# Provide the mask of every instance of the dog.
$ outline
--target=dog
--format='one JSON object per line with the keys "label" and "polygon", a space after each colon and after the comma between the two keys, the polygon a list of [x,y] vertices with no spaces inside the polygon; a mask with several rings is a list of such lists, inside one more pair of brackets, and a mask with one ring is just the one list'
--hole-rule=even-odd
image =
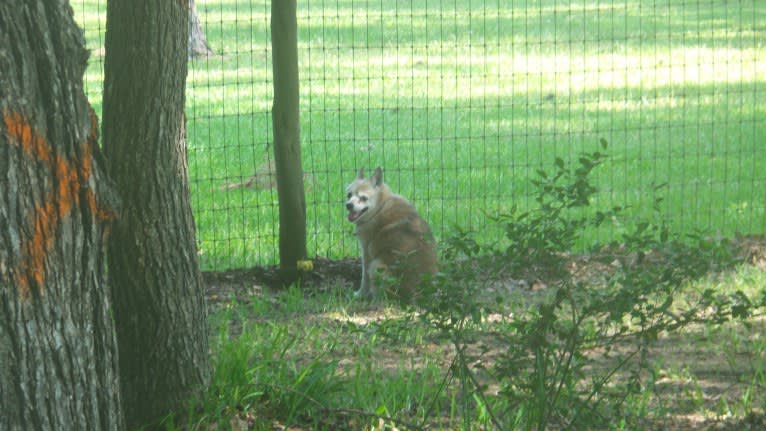
{"label": "dog", "polygon": [[437,258],[435,242],[429,225],[418,213],[413,205],[403,197],[393,193],[383,181],[383,170],[378,166],[370,178],[365,178],[364,169],[360,169],[356,178],[347,188],[346,208],[348,212],[348,221],[355,225],[354,233],[358,238],[362,255],[362,275],[360,288],[355,292],[355,296],[370,299],[380,296],[381,285],[386,285],[386,292],[409,303],[417,294],[416,289],[422,281],[425,274],[435,274],[437,270]]}

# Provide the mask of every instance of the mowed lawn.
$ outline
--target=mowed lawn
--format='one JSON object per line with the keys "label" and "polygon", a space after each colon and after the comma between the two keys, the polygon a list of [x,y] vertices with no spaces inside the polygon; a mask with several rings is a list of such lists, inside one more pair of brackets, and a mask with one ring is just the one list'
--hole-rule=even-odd
{"label": "mowed lawn", "polygon": [[[575,162],[579,152],[596,150],[601,138],[609,142],[609,160],[594,173],[600,190],[592,210],[628,206],[623,218],[598,231],[589,232],[583,244],[617,238],[634,220],[664,218],[674,229],[724,235],[766,232],[766,46],[766,6],[752,0],[739,2],[638,0],[629,2],[483,1],[479,0],[382,2],[331,0],[298,3],[303,167],[306,173],[309,254],[337,258],[358,253],[343,209],[344,186],[360,167],[384,166],[387,183],[415,202],[442,241],[459,227],[477,232],[489,241],[499,234],[487,216],[534,205],[531,183],[539,168],[550,169],[556,157]],[[268,1],[197,0],[197,8],[214,55],[191,60],[187,84],[188,147],[191,188],[203,270],[217,270],[275,263],[278,214],[276,189],[262,178],[270,160],[272,84]],[[75,0],[71,3],[92,52],[85,87],[98,113],[101,109],[106,1]],[[654,202],[663,198],[655,213]]]}

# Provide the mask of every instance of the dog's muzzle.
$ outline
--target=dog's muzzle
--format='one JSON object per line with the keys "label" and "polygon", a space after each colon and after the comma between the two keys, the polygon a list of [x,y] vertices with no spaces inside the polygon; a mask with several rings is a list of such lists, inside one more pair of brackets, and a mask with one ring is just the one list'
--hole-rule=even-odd
{"label": "dog's muzzle", "polygon": [[354,211],[354,206],[352,203],[348,203],[347,202],[346,207],[349,212],[348,214],[348,218],[349,222],[355,222],[366,212],[368,208],[366,207],[358,211]]}

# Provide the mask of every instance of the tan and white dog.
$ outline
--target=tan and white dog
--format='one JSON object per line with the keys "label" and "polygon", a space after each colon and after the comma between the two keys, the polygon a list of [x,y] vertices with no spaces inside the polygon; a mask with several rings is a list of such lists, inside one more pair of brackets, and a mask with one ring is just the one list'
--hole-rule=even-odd
{"label": "tan and white dog", "polygon": [[361,287],[354,295],[367,298],[379,296],[380,284],[387,280],[394,279],[393,283],[385,288],[387,292],[400,299],[409,300],[416,294],[415,290],[426,272],[432,274],[437,273],[437,260],[435,242],[429,226],[408,200],[392,192],[384,182],[382,169],[378,166],[370,178],[364,178],[364,170],[360,169],[356,179],[346,188],[347,196],[346,207],[348,211],[348,220],[355,224],[355,234],[358,238],[362,254],[362,276]]}

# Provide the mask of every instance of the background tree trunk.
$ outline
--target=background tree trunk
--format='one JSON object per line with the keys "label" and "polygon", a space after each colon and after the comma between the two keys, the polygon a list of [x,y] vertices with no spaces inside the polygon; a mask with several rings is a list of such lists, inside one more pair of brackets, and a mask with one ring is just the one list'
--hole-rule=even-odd
{"label": "background tree trunk", "polygon": [[123,199],[123,210],[109,243],[108,258],[119,349],[123,404],[128,428],[143,425],[179,407],[207,383],[209,372],[207,327],[203,285],[199,268],[187,173],[184,111],[189,12],[183,1],[108,1],[105,47],[104,150],[112,176]]}
{"label": "background tree trunk", "polygon": [[116,345],[104,260],[108,226],[114,215],[115,198],[103,175],[97,144],[98,122],[84,94],[82,79],[88,57],[81,31],[76,26],[69,3],[51,0],[0,1],[0,189],[0,407],[0,430],[118,430],[123,428],[119,394]]}
{"label": "background tree trunk", "polygon": [[272,115],[274,134],[274,146],[280,222],[279,237],[280,266],[286,283],[291,283],[298,275],[297,262],[306,258],[306,215],[305,194],[301,158],[299,112],[299,77],[298,68],[296,0],[273,0],[271,4],[271,23],[273,62],[274,96]]}
{"label": "background tree trunk", "polygon": [[197,12],[195,2],[194,0],[189,0],[189,39],[188,46],[189,58],[211,55],[214,53],[208,43],[202,28]]}

